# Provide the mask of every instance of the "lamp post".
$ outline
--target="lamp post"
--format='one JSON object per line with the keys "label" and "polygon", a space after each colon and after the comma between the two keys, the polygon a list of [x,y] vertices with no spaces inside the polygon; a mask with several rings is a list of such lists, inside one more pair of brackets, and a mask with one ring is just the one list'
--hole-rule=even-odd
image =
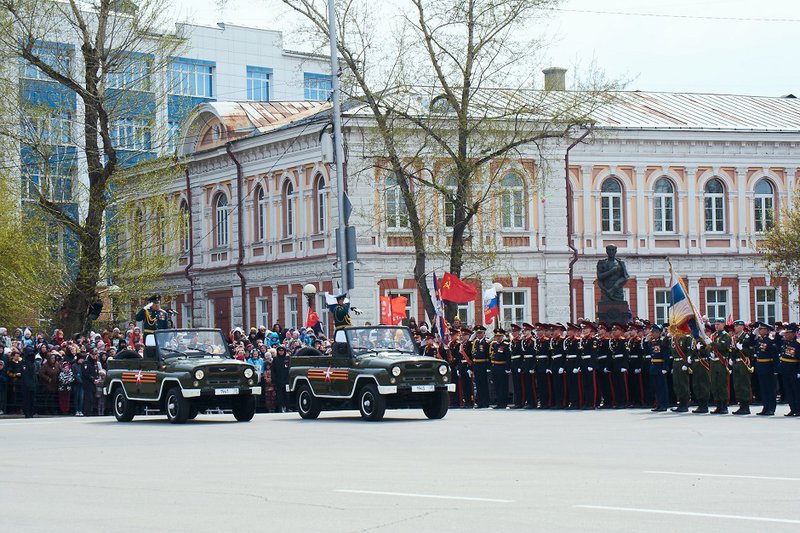
{"label": "lamp post", "polygon": [[314,297],[317,293],[317,287],[313,284],[309,283],[303,287],[302,291],[306,298],[309,309],[313,309],[314,307],[313,303]]}
{"label": "lamp post", "polygon": [[498,327],[498,325],[502,324],[502,319],[501,321],[502,316],[501,299],[500,295],[504,288],[503,285],[498,282],[494,282],[493,287],[497,293],[498,307],[498,315],[495,321],[495,327]]}
{"label": "lamp post", "polygon": [[107,291],[111,305],[110,314],[112,324],[116,325],[114,316],[115,314],[115,299],[122,294],[122,289],[118,286],[113,284],[107,288]]}

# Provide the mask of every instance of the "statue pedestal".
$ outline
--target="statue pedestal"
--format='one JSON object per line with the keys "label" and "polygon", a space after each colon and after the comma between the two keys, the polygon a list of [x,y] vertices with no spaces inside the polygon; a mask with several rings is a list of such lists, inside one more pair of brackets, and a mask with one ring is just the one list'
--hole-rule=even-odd
{"label": "statue pedestal", "polygon": [[598,322],[615,323],[627,324],[632,319],[632,314],[628,302],[605,302],[601,301],[597,305],[596,317]]}

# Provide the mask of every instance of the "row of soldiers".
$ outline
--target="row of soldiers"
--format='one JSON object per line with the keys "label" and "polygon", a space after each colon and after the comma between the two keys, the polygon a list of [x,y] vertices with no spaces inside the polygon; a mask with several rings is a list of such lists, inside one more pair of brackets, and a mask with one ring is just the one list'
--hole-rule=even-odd
{"label": "row of soldiers", "polygon": [[677,404],[673,411],[687,412],[693,396],[696,406],[694,413],[708,413],[710,404],[714,404],[713,414],[727,414],[732,394],[740,406],[733,414],[749,414],[755,386],[763,407],[759,415],[774,415],[779,384],[790,409],[788,416],[800,416],[800,345],[797,340],[797,324],[782,324],[777,332],[771,324],[755,323],[748,328],[743,321],[736,321],[732,327],[721,321],[707,327],[708,335],[670,334],[659,325],[636,319],[632,324],[606,324],[582,320],[575,324],[511,324],[509,332],[497,327],[490,339],[484,326],[450,328],[448,343],[440,342],[430,333],[425,334],[420,347],[423,353],[449,362],[457,389],[451,399],[453,406],[503,409],[509,406],[530,409],[579,409],[649,407],[656,412],[667,411],[671,403]]}

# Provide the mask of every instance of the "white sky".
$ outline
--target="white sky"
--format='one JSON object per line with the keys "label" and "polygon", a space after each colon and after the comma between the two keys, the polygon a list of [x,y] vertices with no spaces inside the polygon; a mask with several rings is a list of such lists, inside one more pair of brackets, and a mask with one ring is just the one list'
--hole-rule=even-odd
{"label": "white sky", "polygon": [[[586,66],[593,62],[611,78],[631,80],[626,87],[631,90],[690,92],[709,92],[776,96],[791,93],[800,96],[800,71],[796,57],[800,49],[800,0],[565,0],[547,25],[554,41],[546,54],[550,65],[569,67],[575,65]],[[292,27],[297,19],[289,16],[278,0],[227,0],[223,9],[218,0],[174,0],[178,17],[194,23],[213,25],[218,21],[284,31],[285,46],[296,48],[301,46],[292,40]],[[733,19],[790,19],[786,21],[754,20],[724,20]],[[619,13],[654,14],[663,16],[633,16]]]}

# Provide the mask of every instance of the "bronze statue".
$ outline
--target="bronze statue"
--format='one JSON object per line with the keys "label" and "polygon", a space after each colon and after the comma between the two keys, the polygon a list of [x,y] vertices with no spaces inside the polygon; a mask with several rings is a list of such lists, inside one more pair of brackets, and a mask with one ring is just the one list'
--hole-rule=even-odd
{"label": "bronze statue", "polygon": [[623,288],[629,277],[625,264],[622,260],[616,258],[617,247],[613,244],[606,246],[607,258],[597,262],[597,277],[599,286],[601,290],[601,302],[625,302]]}

